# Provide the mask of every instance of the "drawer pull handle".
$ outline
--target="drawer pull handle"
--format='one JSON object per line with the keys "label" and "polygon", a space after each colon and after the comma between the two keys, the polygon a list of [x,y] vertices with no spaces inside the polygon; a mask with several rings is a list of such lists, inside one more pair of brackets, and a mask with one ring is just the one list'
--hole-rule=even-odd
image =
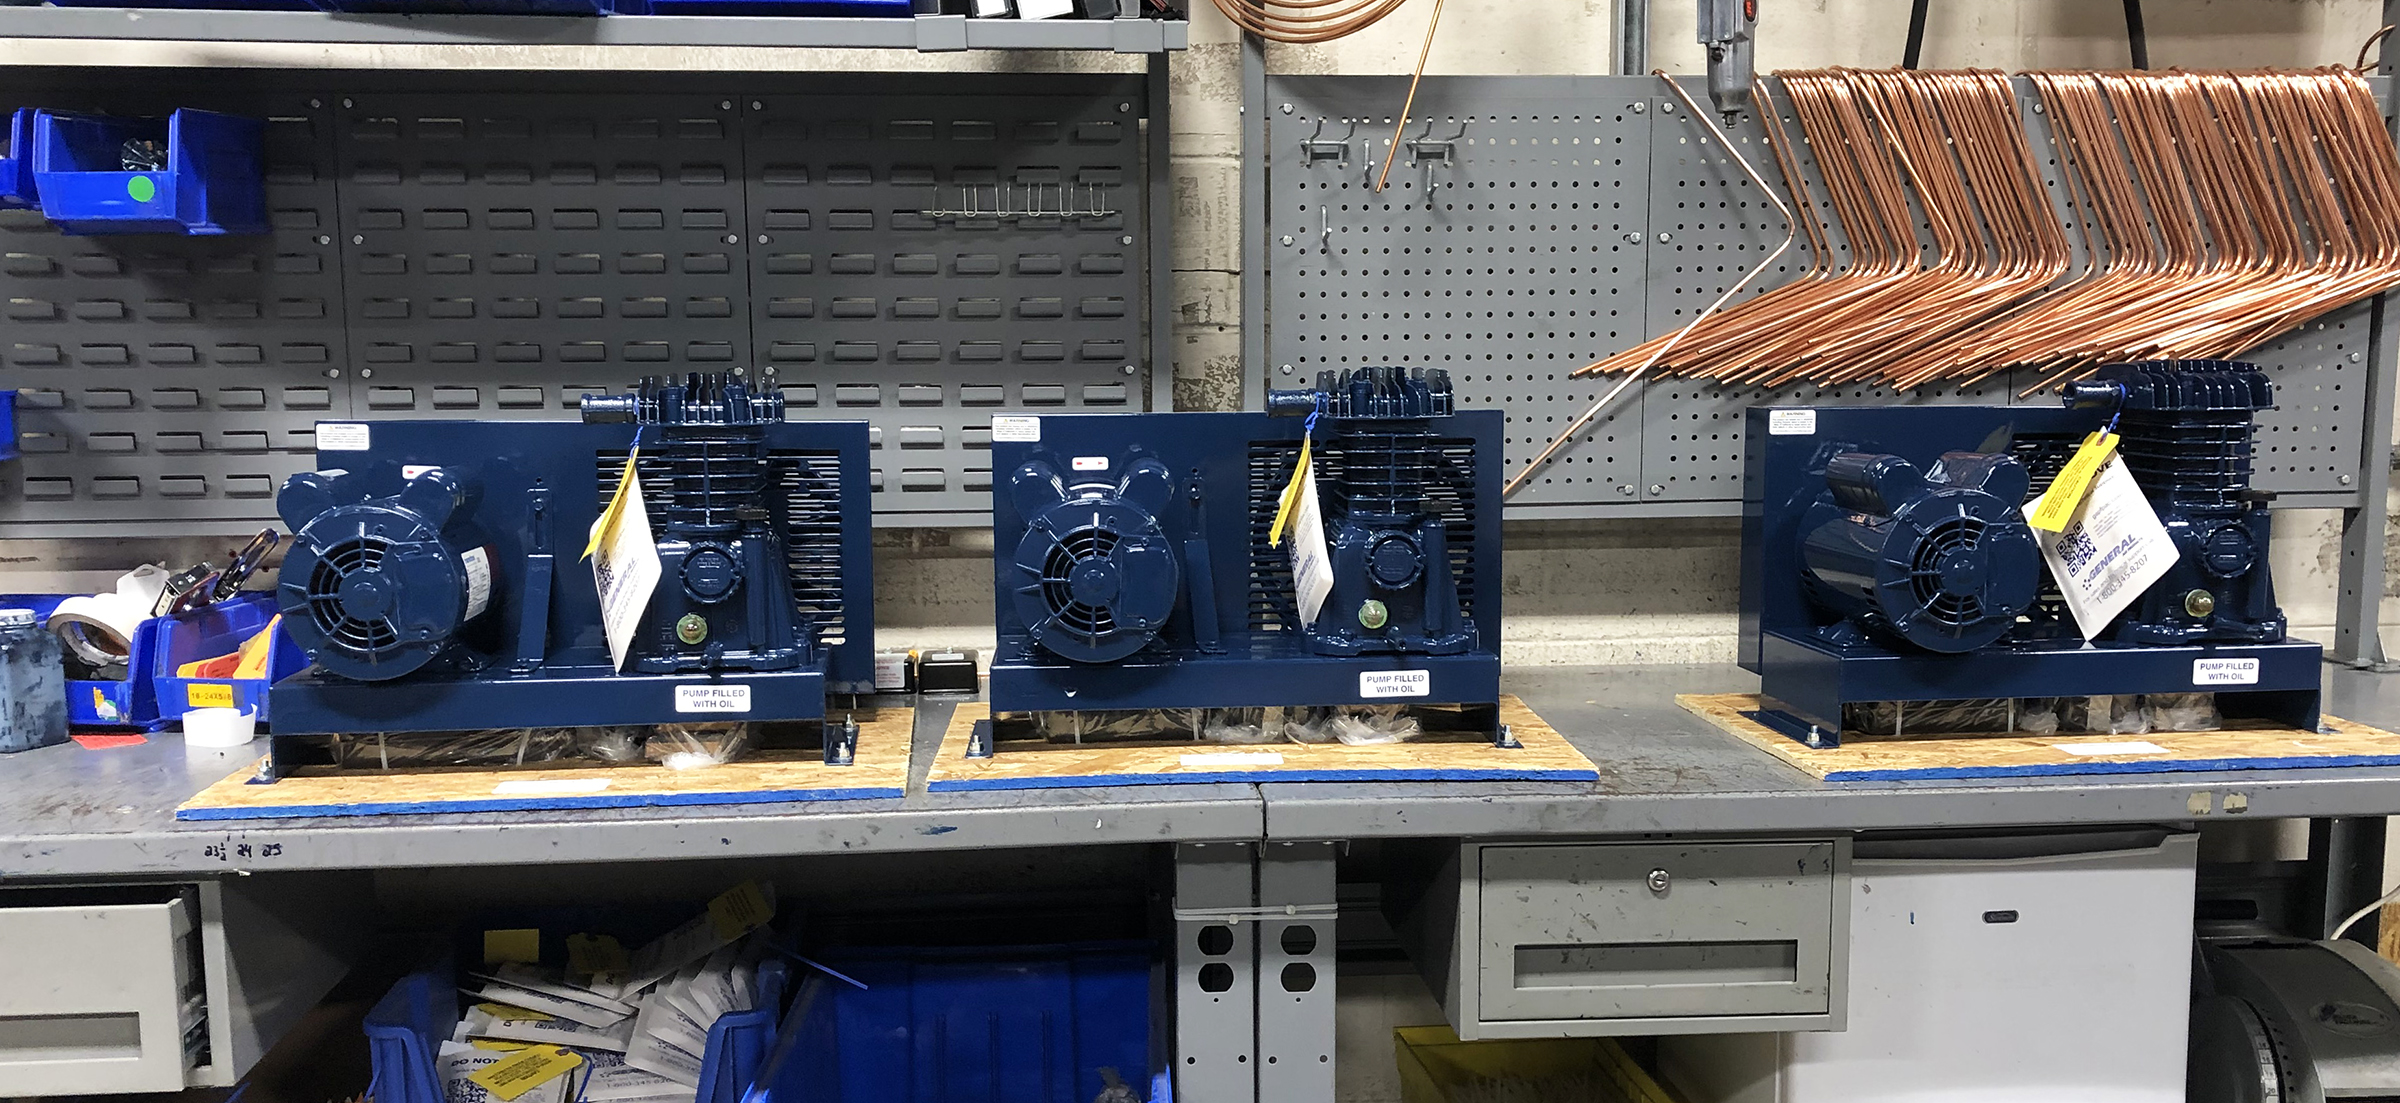
{"label": "drawer pull handle", "polygon": [[1648,875],[1646,881],[1649,888],[1653,893],[1663,895],[1669,890],[1671,882],[1670,874],[1665,869],[1654,869]]}

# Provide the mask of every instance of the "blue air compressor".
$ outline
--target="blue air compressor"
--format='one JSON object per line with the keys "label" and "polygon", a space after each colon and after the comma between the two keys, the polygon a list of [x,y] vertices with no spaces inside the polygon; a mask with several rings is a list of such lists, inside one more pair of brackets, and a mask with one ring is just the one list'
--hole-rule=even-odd
{"label": "blue air compressor", "polygon": [[[857,422],[786,423],[779,395],[751,391],[737,375],[644,380],[633,393],[586,396],[578,422],[399,421],[319,424],[318,470],[291,477],[278,496],[278,510],[294,535],[276,586],[285,628],[314,664],[272,688],[278,766],[306,760],[305,735],[739,720],[821,721],[827,694],[873,691],[867,426]],[[601,591],[581,554],[594,523],[615,495],[630,453],[658,560],[658,578],[643,608],[631,610],[629,652],[620,668],[609,653]]]}
{"label": "blue air compressor", "polygon": [[[2212,360],[2108,365],[2066,388],[2061,405],[1752,408],[1747,418],[1740,658],[1762,681],[1760,721],[1810,745],[1838,744],[1850,704],[2213,692],[2224,716],[2265,718],[2305,731],[2318,726],[2321,648],[2288,638],[2269,575],[2267,498],[2249,485],[2255,412],[2272,406],[2272,383],[2252,365]],[[2024,514],[2088,435],[2106,425],[2122,434],[2118,453],[2176,547],[2175,562],[2102,629],[2086,639],[2071,618]]]}
{"label": "blue air compressor", "polygon": [[[1499,611],[1499,471],[1503,425],[1499,411],[1458,411],[1447,372],[1380,367],[1322,374],[1315,389],[1271,392],[1266,412],[1001,417],[994,420],[994,517],[997,644],[989,696],[995,715],[1064,711],[1389,704],[1469,706],[1470,724],[1497,735]],[[1289,550],[1273,539],[1279,506],[1294,477],[1304,438],[1310,441],[1323,532],[1322,601],[1313,620],[1303,616],[1301,600]]]}

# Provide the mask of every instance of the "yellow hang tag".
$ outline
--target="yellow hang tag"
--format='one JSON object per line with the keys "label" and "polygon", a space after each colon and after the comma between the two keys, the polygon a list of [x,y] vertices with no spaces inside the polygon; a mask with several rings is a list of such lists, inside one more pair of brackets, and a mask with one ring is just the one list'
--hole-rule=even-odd
{"label": "yellow hang tag", "polygon": [[629,957],[620,942],[610,935],[574,934],[567,937],[566,944],[570,972],[590,976],[625,973],[630,967]]}
{"label": "yellow hang tag", "polygon": [[756,882],[746,882],[712,900],[707,908],[714,932],[721,941],[732,942],[763,925],[774,916],[774,903],[765,896]]}
{"label": "yellow hang tag", "polygon": [[484,1038],[469,1039],[467,1044],[474,1048],[499,1052],[515,1052],[533,1048],[534,1043]]}
{"label": "yellow hang tag", "polygon": [[581,1065],[583,1058],[557,1046],[534,1046],[517,1052],[469,1074],[467,1080],[488,1090],[500,1100],[511,1101],[540,1085]]}
{"label": "yellow hang tag", "polygon": [[1278,512],[1271,526],[1270,535],[1270,546],[1282,546],[1283,536],[1298,507],[1305,474],[1310,470],[1313,440],[1304,437],[1297,463],[1286,487],[1281,494]]}
{"label": "yellow hang tag", "polygon": [[520,1022],[531,1022],[554,1021],[554,1016],[541,1012],[496,1002],[485,1002],[474,1005],[496,1020]]}
{"label": "yellow hang tag", "polygon": [[527,928],[507,929],[487,929],[483,935],[483,959],[486,964],[508,963],[537,964],[540,957],[540,930]]}
{"label": "yellow hang tag", "polygon": [[587,561],[614,531],[619,520],[625,509],[630,490],[636,483],[636,463],[638,459],[638,443],[630,450],[610,500],[592,527],[589,540],[581,558]]}
{"label": "yellow hang tag", "polygon": [[2098,471],[2114,453],[2119,437],[2104,429],[2089,435],[2053,481],[2028,518],[2028,523],[2035,528],[2050,532],[2062,532],[2083,502]]}

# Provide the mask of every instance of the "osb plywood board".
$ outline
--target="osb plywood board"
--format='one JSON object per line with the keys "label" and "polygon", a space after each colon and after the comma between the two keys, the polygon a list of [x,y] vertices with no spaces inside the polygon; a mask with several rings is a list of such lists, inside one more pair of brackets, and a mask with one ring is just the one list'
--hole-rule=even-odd
{"label": "osb plywood board", "polygon": [[1279,744],[1229,745],[1182,741],[1164,744],[1056,744],[1004,740],[993,757],[973,760],[965,755],[975,723],[990,718],[987,705],[963,704],[954,712],[929,776],[929,791],[1099,787],[1135,784],[1250,783],[1324,781],[1596,781],[1598,774],[1592,763],[1515,696],[1503,696],[1498,713],[1522,747],[1502,748],[1480,741],[1448,742],[1424,741],[1372,746]]}
{"label": "osb plywood board", "polygon": [[311,767],[272,783],[255,781],[255,765],[203,789],[175,812],[179,821],[742,804],[897,797],[905,794],[910,759],[914,709],[876,708],[851,711],[860,728],[853,766],[827,766],[815,750],[768,750],[716,767],[678,771],[651,764],[419,769],[372,771]]}
{"label": "osb plywood board", "polygon": [[2308,733],[2251,721],[2228,721],[2226,731],[2181,733],[2155,732],[2138,735],[2061,733],[2045,736],[1970,735],[1897,739],[1847,735],[1839,747],[1811,748],[1745,715],[1761,707],[1756,694],[1678,695],[1678,703],[1727,732],[1820,779],[1830,781],[1933,780],[2105,774],[2311,768],[2365,765],[2400,765],[2400,735],[2331,716],[2322,717],[2323,732]]}

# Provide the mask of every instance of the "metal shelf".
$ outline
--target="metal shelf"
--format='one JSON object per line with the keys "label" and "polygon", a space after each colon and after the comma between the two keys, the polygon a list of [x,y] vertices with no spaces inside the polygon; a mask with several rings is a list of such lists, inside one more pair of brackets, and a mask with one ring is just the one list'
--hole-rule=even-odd
{"label": "metal shelf", "polygon": [[974,49],[1107,51],[1122,54],[1149,54],[1188,48],[1188,22],[1133,17],[1108,20],[977,20],[959,16],[920,16],[909,19],[728,16],[644,16],[570,17],[454,15],[349,15],[315,12],[28,6],[0,8],[0,37],[184,41],[338,43],[397,45],[566,45],[875,48],[938,52]]}
{"label": "metal shelf", "polygon": [[[140,746],[91,751],[69,744],[10,756],[0,783],[0,868],[13,876],[70,877],[288,870],[772,857],[784,855],[1195,842],[1420,837],[1604,837],[1662,832],[1775,834],[1903,829],[2388,815],[2400,812],[2400,767],[2370,766],[1921,782],[1822,783],[1719,731],[1674,703],[1678,691],[1754,691],[1757,679],[1730,666],[1513,669],[1505,683],[1605,770],[1599,783],[1472,782],[1178,785],[928,794],[922,787],[953,706],[929,699],[919,706],[911,794],[902,798],[745,806],[178,823],[173,808],[244,763],[255,751],[187,753],[172,734]],[[2400,682],[2328,665],[2328,712],[2387,727],[2400,721]],[[2226,812],[2222,795],[2243,795],[2244,811]]]}

